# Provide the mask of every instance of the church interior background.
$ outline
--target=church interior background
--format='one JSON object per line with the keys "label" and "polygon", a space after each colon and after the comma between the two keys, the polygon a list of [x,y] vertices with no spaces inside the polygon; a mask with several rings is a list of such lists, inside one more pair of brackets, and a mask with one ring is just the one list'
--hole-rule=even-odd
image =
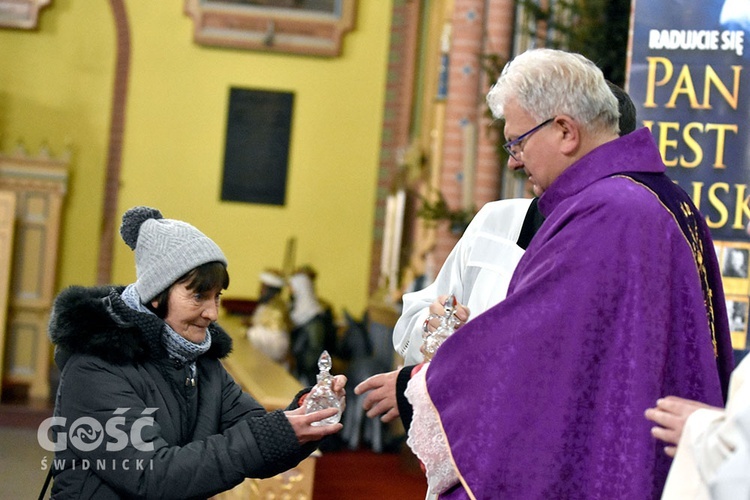
{"label": "church interior background", "polygon": [[[45,327],[54,295],[66,286],[132,282],[134,275],[131,252],[118,239],[119,216],[134,204],[158,207],[166,217],[189,221],[207,232],[227,254],[232,282],[226,296],[226,317],[239,336],[229,369],[249,389],[274,407],[299,383],[280,374],[276,384],[263,379],[285,368],[260,354],[245,340],[246,315],[259,295],[259,275],[272,268],[287,276],[304,265],[314,269],[315,290],[332,308],[337,325],[345,329],[344,315],[367,319],[380,356],[397,365],[388,333],[399,314],[401,293],[433,276],[479,207],[495,199],[530,196],[522,179],[508,173],[498,152],[503,134],[489,115],[483,98],[507,58],[533,46],[565,43],[565,36],[512,0],[376,0],[284,1],[200,0],[85,2],[81,0],[0,0],[0,203],[0,400],[19,397],[48,402],[56,381]],[[564,23],[567,13],[553,0],[532,2]],[[232,133],[255,135],[248,147],[233,148]]]}

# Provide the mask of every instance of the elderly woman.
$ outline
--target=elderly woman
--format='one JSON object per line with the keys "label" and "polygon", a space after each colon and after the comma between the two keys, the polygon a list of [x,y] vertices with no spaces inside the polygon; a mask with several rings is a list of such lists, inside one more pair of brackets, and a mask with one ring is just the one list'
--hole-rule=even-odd
{"label": "elderly woman", "polygon": [[[221,365],[220,359],[230,354],[233,340],[216,323],[221,292],[229,283],[226,257],[214,242],[190,224],[163,218],[159,210],[137,206],[124,214],[120,232],[124,240],[135,252],[137,282],[126,287],[68,288],[56,300],[50,323],[50,336],[56,347],[55,359],[62,373],[55,409],[54,498],[205,498],[233,487],[248,477],[269,477],[293,467],[315,450],[318,440],[341,430],[341,424],[311,425],[336,413],[334,408],[306,415],[301,405],[305,390],[295,397],[288,409],[269,412],[242,390]],[[345,378],[337,375],[333,385],[338,395],[343,398]]]}

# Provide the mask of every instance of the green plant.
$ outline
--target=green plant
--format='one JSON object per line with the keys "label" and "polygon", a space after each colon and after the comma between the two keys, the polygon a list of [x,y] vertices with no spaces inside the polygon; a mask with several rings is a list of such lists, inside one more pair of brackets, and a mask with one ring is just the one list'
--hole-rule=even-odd
{"label": "green plant", "polygon": [[544,8],[538,5],[538,0],[517,0],[517,4],[523,8],[525,13],[533,22],[525,24],[526,35],[539,41],[540,45],[555,48],[561,48],[582,54],[597,64],[602,70],[607,79],[618,85],[623,86],[625,81],[626,58],[631,0],[559,0]]}
{"label": "green plant", "polygon": [[443,220],[448,221],[451,231],[455,233],[462,233],[474,216],[476,212],[474,206],[469,209],[463,209],[451,210],[441,192],[437,191],[437,199],[433,202],[418,194],[417,195],[421,202],[421,206],[417,211],[416,215],[424,220],[436,222]]}

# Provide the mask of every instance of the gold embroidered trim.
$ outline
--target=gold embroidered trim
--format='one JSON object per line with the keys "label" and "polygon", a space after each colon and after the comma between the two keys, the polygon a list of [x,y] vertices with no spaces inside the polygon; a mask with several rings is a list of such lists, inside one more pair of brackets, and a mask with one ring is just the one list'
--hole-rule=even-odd
{"label": "gold embroidered trim", "polygon": [[682,227],[677,219],[678,215],[674,213],[664,204],[656,193],[646,185],[633,178],[626,175],[616,175],[612,177],[618,177],[627,179],[644,188],[654,195],[661,205],[671,214],[692,251],[698,273],[701,279],[707,318],[710,330],[713,349],[715,358],[718,358],[718,347],[715,328],[715,315],[713,307],[713,291],[710,286],[708,279],[708,273],[705,266],[703,242],[701,240],[695,212],[687,202],[681,202],[680,209],[685,220],[690,234],[686,234],[682,231]]}

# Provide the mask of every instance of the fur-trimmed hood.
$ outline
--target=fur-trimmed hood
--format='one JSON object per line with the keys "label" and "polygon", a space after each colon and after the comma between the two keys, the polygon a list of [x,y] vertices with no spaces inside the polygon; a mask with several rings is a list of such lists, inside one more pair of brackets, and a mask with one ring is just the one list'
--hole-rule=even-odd
{"label": "fur-trimmed hood", "polygon": [[[49,323],[49,337],[56,347],[55,359],[61,371],[69,356],[75,353],[89,354],[115,364],[125,364],[166,357],[166,351],[161,342],[161,338],[165,323],[156,316],[136,311],[127,306],[120,296],[124,288],[111,286],[90,288],[75,286],[63,290],[55,300]],[[214,322],[209,327],[212,339],[211,347],[204,356],[218,359],[226,356],[232,351],[232,338]]]}

